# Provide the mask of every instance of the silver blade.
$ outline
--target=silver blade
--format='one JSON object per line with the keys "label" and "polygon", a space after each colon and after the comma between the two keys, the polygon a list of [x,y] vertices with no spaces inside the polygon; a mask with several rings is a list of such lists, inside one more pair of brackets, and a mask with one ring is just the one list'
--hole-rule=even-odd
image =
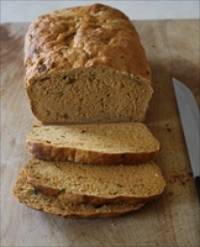
{"label": "silver blade", "polygon": [[173,82],[178,108],[181,120],[183,130],[187,148],[191,164],[193,175],[194,177],[199,176],[200,176],[200,114],[198,106],[196,101],[192,93],[188,87],[181,82],[174,78],[173,77]]}

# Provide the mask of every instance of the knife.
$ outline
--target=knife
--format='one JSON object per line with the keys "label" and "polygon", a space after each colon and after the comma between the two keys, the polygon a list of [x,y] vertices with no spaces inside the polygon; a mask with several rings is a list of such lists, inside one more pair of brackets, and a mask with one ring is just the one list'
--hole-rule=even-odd
{"label": "knife", "polygon": [[173,83],[177,104],[179,113],[186,144],[191,166],[194,179],[198,195],[200,202],[200,113],[196,100],[193,95],[189,88],[177,79],[173,78]]}

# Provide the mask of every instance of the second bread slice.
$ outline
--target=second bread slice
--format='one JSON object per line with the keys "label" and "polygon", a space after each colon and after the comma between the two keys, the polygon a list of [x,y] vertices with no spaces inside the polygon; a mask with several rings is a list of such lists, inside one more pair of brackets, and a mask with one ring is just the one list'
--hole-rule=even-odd
{"label": "second bread slice", "polygon": [[79,217],[83,218],[100,217],[111,217],[120,215],[128,213],[138,209],[142,207],[145,203],[137,203],[137,202],[130,204],[123,203],[115,204],[105,204],[96,206],[94,205],[82,203],[77,204],[73,204],[73,202],[66,200],[61,202],[58,197],[52,196],[48,196],[41,193],[34,187],[28,182],[25,174],[23,170],[18,177],[15,186],[13,190],[14,194],[19,201],[20,202],[34,209],[41,210],[45,212],[65,217]]}
{"label": "second bread slice", "polygon": [[35,157],[43,160],[58,161],[71,161],[84,163],[99,164],[107,165],[112,164],[143,162],[153,159],[155,155],[159,150],[160,146],[158,141],[144,124],[140,123],[116,123],[112,124],[90,124],[78,125],[56,126],[46,126],[42,125],[34,126],[27,138],[27,145],[29,150]]}
{"label": "second bread slice", "polygon": [[165,181],[158,166],[152,162],[133,166],[129,165],[109,166],[105,166],[76,164],[69,162],[51,162],[34,159],[29,161],[24,170],[26,174],[28,182],[48,196],[54,196],[59,197],[60,200],[68,200],[80,203],[88,203],[93,204],[123,202],[138,203],[146,201],[158,196],[162,193],[165,187]]}

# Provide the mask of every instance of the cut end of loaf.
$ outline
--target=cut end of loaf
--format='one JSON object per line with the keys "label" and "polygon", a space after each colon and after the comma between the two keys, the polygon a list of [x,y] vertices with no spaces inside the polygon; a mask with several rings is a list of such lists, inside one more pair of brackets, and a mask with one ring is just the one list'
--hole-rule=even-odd
{"label": "cut end of loaf", "polygon": [[97,66],[97,67],[81,69],[77,69],[70,72],[63,72],[32,78],[31,84],[29,81],[27,88],[29,96],[31,100],[32,111],[41,122],[46,123],[77,123],[114,122],[139,121],[143,121],[153,92],[150,81],[144,79],[140,77],[117,71],[111,68],[102,66]]}

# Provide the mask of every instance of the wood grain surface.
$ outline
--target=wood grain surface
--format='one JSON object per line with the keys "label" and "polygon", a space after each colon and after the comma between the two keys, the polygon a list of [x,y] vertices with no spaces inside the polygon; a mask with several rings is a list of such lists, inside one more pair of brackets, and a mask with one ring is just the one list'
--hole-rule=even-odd
{"label": "wood grain surface", "polygon": [[1,153],[1,246],[18,247],[54,247],[62,246],[71,247],[90,247],[110,246],[127,247],[148,247],[152,246],[173,247],[195,247],[200,246],[200,209],[195,188],[193,182],[189,163],[179,119],[171,81],[172,77],[178,78],[190,87],[200,104],[200,60],[200,33],[198,21],[175,21],[170,20],[166,21],[139,21],[135,23],[140,34],[152,67],[155,90],[154,96],[148,113],[147,122],[154,133],[161,142],[162,149],[156,160],[160,166],[167,181],[167,189],[161,198],[147,205],[141,210],[135,213],[122,217],[110,219],[96,219],[90,220],[64,219],[27,208],[16,201],[11,192],[18,172],[29,156],[25,147],[25,136],[31,128],[33,119],[24,88],[23,45],[24,36],[28,24],[7,24],[1,26]]}

